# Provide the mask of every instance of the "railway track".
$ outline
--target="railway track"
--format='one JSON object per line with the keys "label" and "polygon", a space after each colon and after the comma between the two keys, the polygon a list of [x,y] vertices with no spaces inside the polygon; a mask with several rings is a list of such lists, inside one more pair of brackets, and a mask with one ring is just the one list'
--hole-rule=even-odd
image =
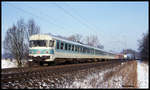
{"label": "railway track", "polygon": [[64,65],[56,66],[40,67],[24,68],[20,68],[18,69],[14,68],[10,69],[6,69],[2,70],[1,76],[2,74],[1,81],[1,85],[2,87],[6,85],[7,85],[7,86],[12,84],[13,83],[18,82],[20,83],[28,81],[32,79],[38,79],[38,78],[40,79],[44,77],[44,78],[50,76],[52,78],[56,76],[61,75],[66,73],[70,73],[75,71],[82,70],[86,69],[99,67],[100,68],[106,68],[106,67],[108,68],[112,66],[118,65],[126,61],[109,61],[105,62],[98,62],[90,63],[76,64]]}
{"label": "railway track", "polygon": [[[33,71],[40,70],[48,68],[52,68],[55,67],[53,68],[61,66],[60,67],[63,65],[68,65],[66,64],[62,64],[60,65],[54,65],[47,67],[49,66],[41,66],[27,67],[13,68],[5,68],[1,70],[1,74],[6,75],[7,74],[11,74],[16,73],[14,74],[25,72],[29,72]],[[70,65],[76,65],[74,64],[67,64]],[[101,61],[100,63],[105,63]],[[84,63],[85,64],[88,62]],[[124,61],[123,59],[122,61]],[[116,61],[116,60],[115,59],[115,61]]]}

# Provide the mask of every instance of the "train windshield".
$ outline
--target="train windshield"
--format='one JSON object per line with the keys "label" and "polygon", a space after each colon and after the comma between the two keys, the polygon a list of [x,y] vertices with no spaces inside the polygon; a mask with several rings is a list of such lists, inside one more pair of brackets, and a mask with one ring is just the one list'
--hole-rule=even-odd
{"label": "train windshield", "polygon": [[28,46],[33,47],[45,47],[47,42],[47,40],[31,40],[30,43],[30,45]]}
{"label": "train windshield", "polygon": [[54,41],[52,40],[49,41],[49,46],[52,47],[54,46]]}

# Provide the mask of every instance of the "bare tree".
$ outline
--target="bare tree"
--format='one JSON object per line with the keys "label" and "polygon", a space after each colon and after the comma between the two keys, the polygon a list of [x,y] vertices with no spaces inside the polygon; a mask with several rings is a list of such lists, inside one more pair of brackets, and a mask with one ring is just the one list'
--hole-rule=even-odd
{"label": "bare tree", "polygon": [[27,58],[29,51],[29,37],[34,34],[36,34],[40,32],[39,29],[40,28],[36,26],[33,20],[30,20],[28,24],[25,24],[23,19],[22,19],[18,21],[17,22],[16,26],[15,23],[12,27],[7,30],[6,35],[4,41],[4,48],[5,52],[7,52],[8,54],[8,52],[13,55],[13,59],[14,58],[17,60],[18,66],[19,67],[23,66],[22,65],[22,60],[25,58]]}
{"label": "bare tree", "polygon": [[139,49],[138,47],[140,54],[140,56],[142,60],[149,60],[149,33],[145,33],[147,34],[143,34],[143,38],[140,40],[139,41]]}
{"label": "bare tree", "polygon": [[104,46],[99,43],[97,46],[97,48],[104,49]]}
{"label": "bare tree", "polygon": [[102,49],[104,48],[104,46],[100,44],[98,37],[96,35],[92,35],[90,36],[86,36],[85,41],[85,42],[87,45],[96,47]]}
{"label": "bare tree", "polygon": [[68,40],[76,42],[81,43],[82,35],[78,34],[73,34],[75,35],[72,35],[66,38],[68,39]]}
{"label": "bare tree", "polygon": [[24,37],[25,33],[25,25],[23,20],[21,18],[21,20],[17,22],[17,25],[13,25],[13,27],[7,30],[4,42],[4,49],[11,53],[16,60],[17,60],[18,66],[19,68],[22,64],[22,63],[21,61],[24,55],[24,51],[23,53],[24,49],[24,41],[25,35]]}
{"label": "bare tree", "polygon": [[40,33],[40,27],[37,25],[36,25],[34,20],[32,19],[30,19],[27,24],[27,28],[26,33],[28,41],[29,41],[29,37],[32,35]]}

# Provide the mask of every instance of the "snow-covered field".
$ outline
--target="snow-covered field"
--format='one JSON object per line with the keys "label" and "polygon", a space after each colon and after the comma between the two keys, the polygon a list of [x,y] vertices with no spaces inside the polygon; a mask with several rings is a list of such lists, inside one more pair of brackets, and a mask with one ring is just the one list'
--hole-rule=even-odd
{"label": "snow-covered field", "polygon": [[105,75],[107,74],[105,73],[110,73],[112,71],[116,71],[117,69],[117,67],[116,67],[102,71],[98,73],[94,73],[90,75],[87,75],[85,79],[83,80],[75,80],[72,85],[65,87],[68,88],[122,88],[122,77],[120,76],[116,76],[116,75],[110,78],[111,79],[106,78],[109,80],[104,80],[106,79]]}
{"label": "snow-covered field", "polygon": [[147,67],[150,67],[146,64],[142,62],[138,61],[137,64],[137,75],[138,79],[137,77],[138,81],[137,79],[138,82],[137,83],[139,88],[149,88],[148,84],[149,86],[149,68]]}
{"label": "snow-covered field", "polygon": [[[17,61],[13,59],[14,60],[6,59],[2,59],[1,62],[1,66],[2,70],[4,68],[13,68],[17,67]],[[24,59],[23,63],[27,62],[25,61]]]}
{"label": "snow-covered field", "polygon": [[[124,77],[120,76],[117,76],[115,75],[108,80],[104,81],[103,78],[104,80],[104,74],[111,71],[110,70],[112,70],[112,71],[116,69],[114,68],[112,69],[104,71],[94,74],[90,75],[87,75],[85,79],[81,81],[79,80],[75,80],[71,86],[70,85],[68,86],[63,87],[65,88],[122,88],[122,82],[123,84],[122,79]],[[149,70],[148,66],[149,68],[148,64],[142,63],[144,62],[137,61],[137,87],[140,88],[149,88],[148,84],[149,84]],[[17,64],[15,60],[9,61],[11,60],[3,60],[1,61],[1,65],[2,67],[0,68],[10,68],[17,67]],[[94,83],[94,87],[93,86]],[[96,87],[95,86],[96,84]]]}
{"label": "snow-covered field", "polygon": [[1,62],[1,66],[2,70],[4,68],[10,68],[17,67],[17,63],[16,60],[12,60],[12,61],[9,59],[2,59]]}

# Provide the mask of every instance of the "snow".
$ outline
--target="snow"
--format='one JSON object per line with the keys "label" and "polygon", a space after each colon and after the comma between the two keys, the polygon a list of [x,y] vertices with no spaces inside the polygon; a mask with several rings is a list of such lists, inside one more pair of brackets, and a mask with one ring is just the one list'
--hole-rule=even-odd
{"label": "snow", "polygon": [[1,62],[1,66],[2,70],[4,68],[12,68],[17,67],[17,63],[16,60],[12,60],[12,61],[9,59],[2,59]]}
{"label": "snow", "polygon": [[80,80],[76,79],[73,83],[72,85],[65,87],[68,88],[121,88],[122,86],[122,77],[120,76],[115,76],[110,79],[106,80],[107,81],[104,80],[105,76],[105,74],[111,72],[112,71],[116,71],[117,67],[114,68],[102,71],[98,73],[93,73],[89,75],[88,74],[84,80]]}
{"label": "snow", "polygon": [[[9,60],[11,59],[2,59],[1,62],[1,67],[2,69],[7,68],[16,68],[17,66],[17,61],[15,59]],[[26,60],[22,60],[23,66],[24,66],[27,61]]]}
{"label": "snow", "polygon": [[[123,88],[122,86],[124,82],[123,80],[122,82],[123,78],[124,77],[117,75],[115,75],[109,79],[105,81],[104,82],[105,74],[111,71],[115,71],[115,68],[113,68],[111,69],[105,70],[101,72],[89,75],[88,74],[84,80],[80,80],[76,79],[71,86],[67,86],[67,88]],[[149,88],[148,84],[149,82],[148,83],[149,78],[148,71],[149,71],[148,64],[146,64],[142,62],[137,61],[137,88]],[[125,63],[120,64],[122,65]]]}
{"label": "snow", "polygon": [[148,64],[146,64],[142,62],[138,61],[137,64],[137,80],[138,82],[137,83],[139,88],[149,88],[148,84],[149,82],[148,83],[149,77],[148,73],[149,74],[148,70],[149,72]]}

